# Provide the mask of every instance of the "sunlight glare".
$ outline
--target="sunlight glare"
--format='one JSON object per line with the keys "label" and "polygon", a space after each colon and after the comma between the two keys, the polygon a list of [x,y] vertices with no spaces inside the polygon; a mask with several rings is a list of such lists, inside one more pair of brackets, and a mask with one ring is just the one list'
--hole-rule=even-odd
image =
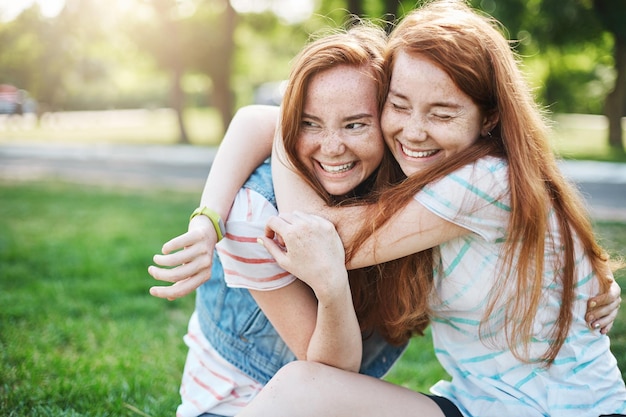
{"label": "sunlight glare", "polygon": [[23,0],[19,1],[11,0],[0,0],[0,21],[9,21],[14,19],[24,10],[30,7],[35,3],[39,5],[42,15],[51,18],[57,16],[63,8],[65,4],[65,0]]}

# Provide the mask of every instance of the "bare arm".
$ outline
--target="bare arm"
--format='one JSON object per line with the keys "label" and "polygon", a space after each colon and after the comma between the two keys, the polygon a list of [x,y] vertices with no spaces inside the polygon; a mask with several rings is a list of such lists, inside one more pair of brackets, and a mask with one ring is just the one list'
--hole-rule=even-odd
{"label": "bare arm", "polygon": [[236,194],[251,174],[264,160],[270,156],[274,134],[276,129],[279,112],[279,106],[251,105],[239,109],[233,118],[218,149],[202,193],[200,205],[209,207],[216,211],[223,219],[227,218]]}
{"label": "bare arm", "polygon": [[[206,206],[217,212],[223,220],[227,218],[236,194],[249,176],[269,155],[279,112],[279,107],[255,105],[242,108],[235,114],[219,148],[206,181],[199,206]],[[172,299],[179,298],[192,292],[211,277],[212,255],[217,239],[216,233],[210,220],[205,216],[196,216],[189,224],[187,232],[165,243],[162,248],[162,254],[155,255],[153,259],[158,266],[150,266],[148,272],[157,280],[174,283],[170,286],[153,286],[149,292],[156,297]],[[162,267],[175,267],[170,269]]]}
{"label": "bare arm", "polygon": [[[356,253],[347,267],[356,268],[372,265],[402,257],[437,245],[453,238],[469,233],[466,229],[444,220],[426,209],[416,201],[412,201],[403,209],[393,214],[385,226],[375,231],[372,235]],[[361,224],[357,219],[363,219],[364,207],[328,207],[320,197],[293,171],[287,165],[280,139],[274,143],[272,166],[275,190],[280,213],[287,213],[297,210],[318,214],[330,220],[335,226],[343,242],[348,246],[353,239]]]}
{"label": "bare arm", "polygon": [[261,241],[279,265],[302,279],[281,290],[266,292],[251,292],[277,330],[299,359],[313,361],[352,371],[359,371],[362,353],[362,340],[359,326],[354,309],[346,270],[344,264],[345,259],[342,244],[332,224],[321,217],[297,212],[284,216],[271,218],[267,228],[271,237],[275,233],[281,237],[284,247],[268,237],[263,237]]}
{"label": "bare arm", "polygon": [[[411,201],[405,208],[394,214],[384,227],[376,231],[354,256],[348,267],[353,268],[372,265],[418,252],[464,234],[467,230],[446,221],[429,211],[416,201]],[[276,140],[274,144],[272,166],[276,196],[280,212],[285,213],[295,210],[300,210],[320,214],[335,224],[343,242],[351,242],[360,224],[353,219],[363,219],[363,208],[355,207],[334,208],[326,206],[322,199],[296,174],[284,164],[285,160],[280,140]],[[612,327],[621,303],[621,290],[615,280],[607,293],[598,295],[589,300],[586,318],[590,327],[605,335]]]}

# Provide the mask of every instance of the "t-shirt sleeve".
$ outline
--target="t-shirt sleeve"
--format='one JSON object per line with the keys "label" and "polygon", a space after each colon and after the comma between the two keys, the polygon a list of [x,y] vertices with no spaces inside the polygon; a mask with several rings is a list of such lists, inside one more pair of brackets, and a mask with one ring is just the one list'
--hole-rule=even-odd
{"label": "t-shirt sleeve", "polygon": [[257,238],[263,235],[265,226],[269,217],[277,214],[276,208],[258,193],[249,189],[242,188],[237,195],[230,213],[225,225],[226,235],[216,246],[217,251],[223,266],[226,284],[230,287],[236,287],[257,290],[274,290],[285,286],[293,282],[296,278],[291,274],[280,267],[266,249],[257,242]]}
{"label": "t-shirt sleeve", "polygon": [[487,157],[470,164],[435,182],[428,185],[415,195],[415,199],[433,213],[449,221],[465,228],[477,234],[488,241],[494,241],[504,236],[510,214],[508,174],[508,164],[504,160],[492,157]]}

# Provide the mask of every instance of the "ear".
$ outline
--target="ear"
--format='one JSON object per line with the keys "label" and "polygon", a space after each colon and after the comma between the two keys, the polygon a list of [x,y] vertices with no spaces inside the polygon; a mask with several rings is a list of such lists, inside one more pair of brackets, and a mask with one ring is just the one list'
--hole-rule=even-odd
{"label": "ear", "polygon": [[483,136],[487,136],[494,128],[497,124],[499,120],[499,114],[496,110],[488,115],[486,115],[483,119],[481,131],[481,135]]}

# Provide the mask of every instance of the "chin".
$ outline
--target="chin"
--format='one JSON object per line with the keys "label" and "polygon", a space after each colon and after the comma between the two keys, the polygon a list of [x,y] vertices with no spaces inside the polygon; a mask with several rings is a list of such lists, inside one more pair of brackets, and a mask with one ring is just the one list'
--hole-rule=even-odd
{"label": "chin", "polygon": [[339,187],[335,186],[333,187],[324,187],[325,190],[331,195],[336,197],[339,196],[343,196],[348,194],[357,186],[353,187]]}
{"label": "chin", "polygon": [[413,166],[401,165],[400,167],[404,174],[408,177],[422,171],[425,167],[419,167]]}

